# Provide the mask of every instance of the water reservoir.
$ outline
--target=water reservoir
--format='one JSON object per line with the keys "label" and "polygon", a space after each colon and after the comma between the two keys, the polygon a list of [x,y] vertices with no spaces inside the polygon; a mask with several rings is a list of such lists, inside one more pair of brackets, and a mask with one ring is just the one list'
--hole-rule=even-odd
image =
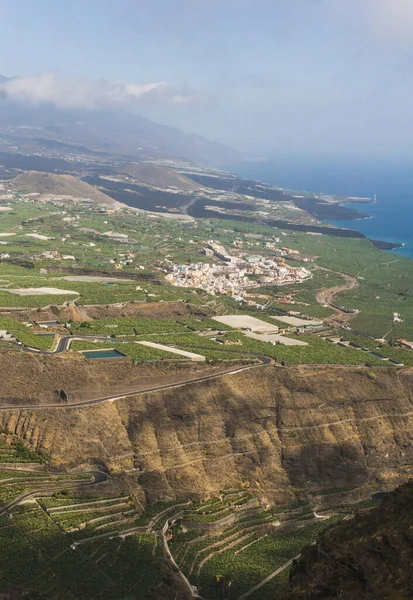
{"label": "water reservoir", "polygon": [[123,353],[115,349],[110,349],[106,350],[94,350],[80,352],[87,358],[90,359],[100,359],[119,358],[123,358],[127,356]]}

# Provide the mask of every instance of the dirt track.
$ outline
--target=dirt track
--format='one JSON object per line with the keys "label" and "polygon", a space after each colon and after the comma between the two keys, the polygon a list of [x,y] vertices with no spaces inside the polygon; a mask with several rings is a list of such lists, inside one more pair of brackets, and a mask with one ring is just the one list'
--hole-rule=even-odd
{"label": "dirt track", "polygon": [[320,291],[316,296],[317,302],[323,306],[328,305],[335,313],[335,315],[325,320],[326,324],[334,326],[341,326],[348,323],[356,315],[353,313],[346,313],[335,307],[335,297],[340,293],[358,287],[359,283],[356,277],[343,273],[334,271],[330,269],[319,267],[322,270],[330,272],[341,276],[344,280],[346,282],[340,285]]}

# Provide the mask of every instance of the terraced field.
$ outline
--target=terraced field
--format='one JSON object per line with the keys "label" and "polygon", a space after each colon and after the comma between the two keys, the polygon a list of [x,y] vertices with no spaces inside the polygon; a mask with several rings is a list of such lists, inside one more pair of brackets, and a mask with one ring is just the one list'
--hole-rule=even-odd
{"label": "terraced field", "polygon": [[[52,473],[42,463],[45,458],[28,449],[21,443],[2,442],[0,448],[3,465],[0,476],[0,580],[3,587],[30,587],[47,599],[62,600],[97,598],[118,600],[132,596],[136,589],[149,591],[161,583],[166,573],[172,569],[182,572],[192,584],[199,588],[205,599],[221,598],[224,591],[229,594],[228,598],[238,598],[270,574],[275,568],[291,559],[303,542],[312,541],[322,525],[316,523],[309,505],[287,507],[278,513],[273,510],[263,510],[256,498],[246,490],[233,490],[199,503],[190,500],[161,503],[150,506],[142,514],[142,506],[133,495],[119,489],[115,495],[106,488],[95,488],[96,473]],[[284,579],[273,578],[272,585],[264,586],[261,597],[269,598],[275,587],[284,585]]]}
{"label": "terraced field", "polygon": [[[181,570],[198,589],[201,596],[212,600],[224,597],[234,600],[238,599],[296,556],[304,544],[314,542],[318,532],[324,528],[330,519],[317,520],[309,505],[285,507],[284,511],[270,510],[263,510],[255,498],[246,492],[234,492],[185,511],[168,531],[168,542],[174,559]],[[282,589],[286,579],[278,576],[260,588],[260,598],[283,597],[273,595],[277,588]]]}
{"label": "terraced field", "polygon": [[98,598],[113,600],[130,596],[136,590],[147,591],[161,583],[166,568],[152,555],[155,545],[155,537],[151,535],[132,536],[125,539],[103,540],[90,545],[72,548],[73,539],[62,531],[42,508],[37,503],[23,505],[14,511],[12,520],[7,516],[0,517],[0,563],[2,571],[2,587],[11,588],[23,585],[35,590],[44,597],[55,600],[83,599]]}

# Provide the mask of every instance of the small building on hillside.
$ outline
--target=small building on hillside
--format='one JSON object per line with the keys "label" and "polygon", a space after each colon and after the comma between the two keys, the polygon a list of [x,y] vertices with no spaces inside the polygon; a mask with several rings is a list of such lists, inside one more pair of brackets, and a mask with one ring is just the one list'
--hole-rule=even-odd
{"label": "small building on hillside", "polygon": [[401,339],[397,341],[401,344],[400,345],[406,348],[411,349],[413,350],[413,342],[408,341],[404,339]]}

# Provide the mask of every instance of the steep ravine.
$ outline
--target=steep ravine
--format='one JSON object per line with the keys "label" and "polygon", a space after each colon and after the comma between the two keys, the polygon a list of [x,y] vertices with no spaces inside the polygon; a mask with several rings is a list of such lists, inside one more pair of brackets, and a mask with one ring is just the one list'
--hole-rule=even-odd
{"label": "steep ravine", "polygon": [[64,468],[82,465],[99,465],[108,469],[112,475],[121,474],[142,502],[184,497],[202,497],[218,490],[250,486],[264,502],[286,503],[311,492],[314,504],[325,504],[324,496],[315,497],[318,491],[333,488],[363,488],[349,494],[362,498],[379,489],[389,489],[408,479],[413,471],[413,372],[379,368],[373,372],[348,368],[295,368],[279,369],[268,367],[205,382],[80,409],[72,408],[4,411],[0,415],[2,429],[24,439],[35,448],[47,452],[53,465]]}

